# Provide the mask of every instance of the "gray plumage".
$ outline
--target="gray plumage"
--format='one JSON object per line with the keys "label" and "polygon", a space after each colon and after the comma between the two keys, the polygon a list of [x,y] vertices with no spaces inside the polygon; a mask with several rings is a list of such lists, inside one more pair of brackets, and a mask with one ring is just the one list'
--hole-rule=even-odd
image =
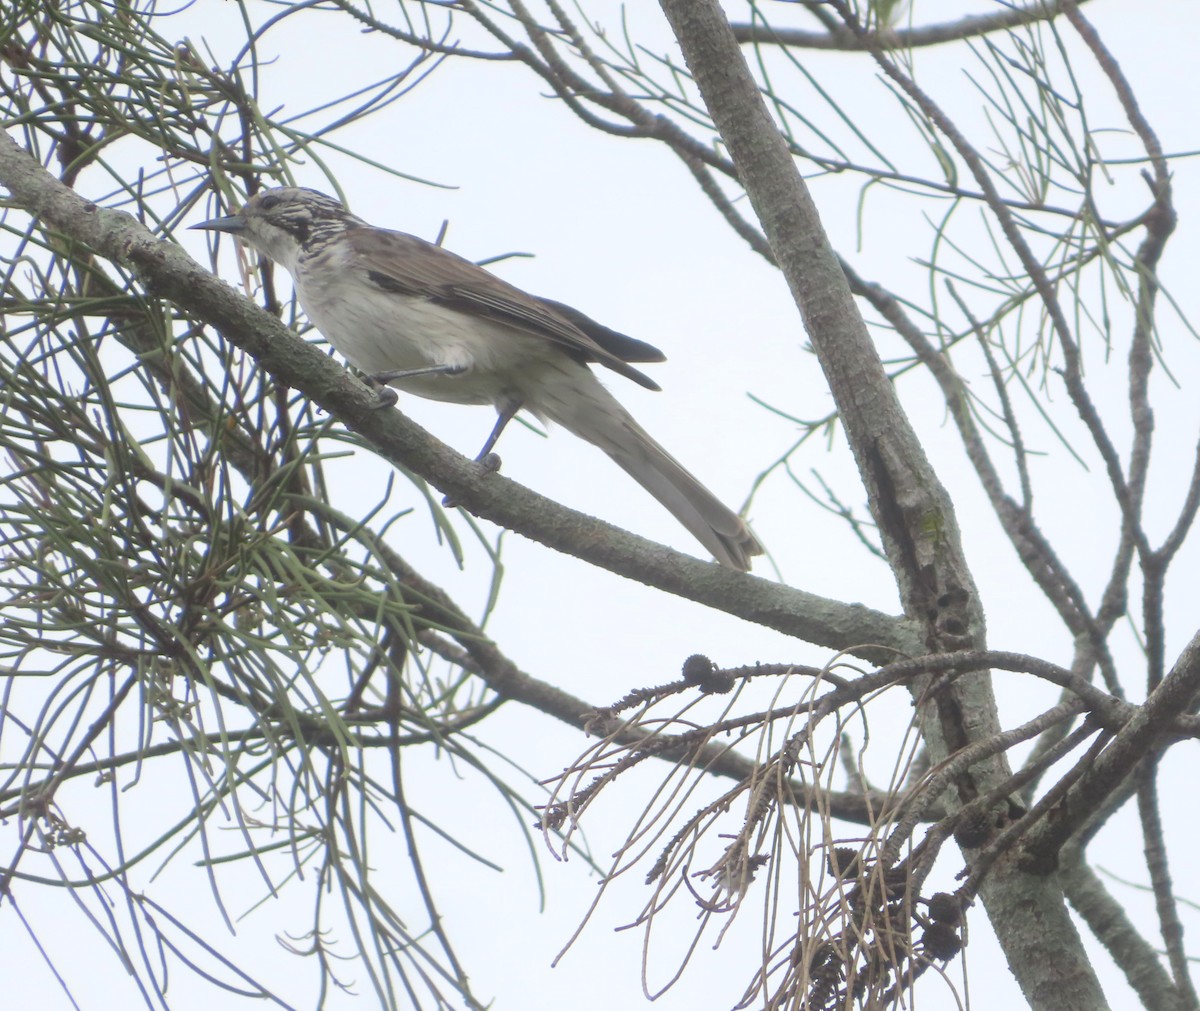
{"label": "gray plumage", "polygon": [[525,293],[471,262],[417,237],[368,225],[333,198],[306,188],[277,188],[256,194],[238,214],[194,226],[233,233],[286,269],[293,279],[298,299],[312,323],[353,366],[404,391],[440,401],[493,405],[501,416],[484,452],[488,451],[508,419],[520,409],[561,426],[603,450],[675,516],[722,564],[744,571],[762,549],[741,518],[722,503],[647,434],[590,371],[589,364],[599,364],[647,388],[658,391],[658,386],[630,363],[662,361],[664,356],[654,347],[606,328],[566,305]]}

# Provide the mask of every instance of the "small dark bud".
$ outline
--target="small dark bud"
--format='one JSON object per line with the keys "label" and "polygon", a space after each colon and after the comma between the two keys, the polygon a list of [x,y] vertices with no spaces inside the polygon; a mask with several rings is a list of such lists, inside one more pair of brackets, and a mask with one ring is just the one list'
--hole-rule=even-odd
{"label": "small dark bud", "polygon": [[733,676],[720,672],[715,672],[698,686],[703,694],[726,694],[732,691],[735,682]]}
{"label": "small dark bud", "polygon": [[735,679],[730,675],[720,672],[709,658],[699,653],[687,658],[683,665],[682,673],[685,683],[697,686],[705,694],[725,694],[732,690]]}
{"label": "small dark bud", "polygon": [[901,898],[907,894],[909,885],[908,869],[903,863],[885,870],[884,879],[888,896],[892,898]]}
{"label": "small dark bud", "polygon": [[960,819],[954,830],[954,837],[959,846],[965,848],[975,848],[984,844],[990,836],[992,827],[987,812],[979,811],[972,815]]}
{"label": "small dark bud", "polygon": [[848,879],[855,878],[860,874],[861,861],[859,852],[851,847],[837,847],[827,853],[827,866],[830,874],[841,879]]}
{"label": "small dark bud", "polygon": [[682,669],[682,676],[685,683],[696,685],[702,684],[715,670],[715,666],[709,658],[701,654],[695,654],[690,656],[684,661]]}
{"label": "small dark bud", "polygon": [[960,901],[951,893],[940,892],[933,895],[928,901],[928,909],[930,920],[949,926],[956,926],[961,922],[962,912]]}
{"label": "small dark bud", "polygon": [[[831,970],[836,974],[841,968],[843,962],[833,945],[826,943],[818,946],[812,951],[809,962],[809,971],[814,975],[821,975]],[[802,949],[798,945],[795,954],[799,955]],[[798,958],[793,959],[794,964],[798,964]]]}
{"label": "small dark bud", "polygon": [[924,931],[921,940],[925,953],[932,958],[942,960],[947,960],[954,957],[961,949],[962,943],[956,931],[950,926],[939,923],[931,923]]}

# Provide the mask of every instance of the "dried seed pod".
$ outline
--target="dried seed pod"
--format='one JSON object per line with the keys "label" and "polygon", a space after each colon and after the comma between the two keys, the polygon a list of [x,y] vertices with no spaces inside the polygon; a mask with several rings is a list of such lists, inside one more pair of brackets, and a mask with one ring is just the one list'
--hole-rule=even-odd
{"label": "dried seed pod", "polygon": [[735,681],[732,676],[719,671],[716,665],[708,657],[701,654],[694,654],[685,660],[682,670],[682,676],[685,683],[697,686],[705,694],[725,694],[732,690]]}
{"label": "dried seed pod", "polygon": [[930,924],[924,931],[921,940],[925,953],[932,958],[942,960],[947,960],[954,957],[960,950],[962,946],[962,942],[954,928],[942,923],[935,923]]}
{"label": "dried seed pod", "polygon": [[962,921],[962,907],[959,899],[951,893],[940,892],[933,895],[928,901],[929,916],[933,921],[950,926],[956,926]]}
{"label": "dried seed pod", "polygon": [[954,837],[959,846],[965,848],[975,848],[984,844],[992,834],[992,825],[988,812],[980,811],[961,819],[955,827]]}
{"label": "dried seed pod", "polygon": [[861,857],[858,851],[850,847],[836,847],[827,853],[827,867],[830,874],[841,879],[852,879],[858,877],[861,871]]}

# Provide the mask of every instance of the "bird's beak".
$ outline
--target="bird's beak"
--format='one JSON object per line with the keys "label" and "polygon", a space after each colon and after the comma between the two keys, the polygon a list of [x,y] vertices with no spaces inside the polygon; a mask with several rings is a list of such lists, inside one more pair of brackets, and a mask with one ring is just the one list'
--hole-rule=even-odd
{"label": "bird's beak", "polygon": [[191,229],[220,231],[236,235],[244,231],[246,224],[245,218],[241,214],[215,218],[190,226]]}

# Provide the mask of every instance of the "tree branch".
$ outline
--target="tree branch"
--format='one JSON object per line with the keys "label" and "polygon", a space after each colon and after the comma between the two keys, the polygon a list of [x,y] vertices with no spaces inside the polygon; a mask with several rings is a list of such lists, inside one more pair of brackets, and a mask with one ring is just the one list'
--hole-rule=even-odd
{"label": "tree branch", "polygon": [[911,49],[942,44],[1015,28],[1053,18],[1062,13],[1065,6],[1063,0],[1035,0],[1027,6],[1017,7],[991,14],[973,15],[938,24],[902,29],[888,28],[860,34],[841,26],[829,32],[815,32],[756,23],[731,25],[734,35],[739,42],[761,45],[782,45],[808,49],[860,51],[877,46],[890,49]]}

